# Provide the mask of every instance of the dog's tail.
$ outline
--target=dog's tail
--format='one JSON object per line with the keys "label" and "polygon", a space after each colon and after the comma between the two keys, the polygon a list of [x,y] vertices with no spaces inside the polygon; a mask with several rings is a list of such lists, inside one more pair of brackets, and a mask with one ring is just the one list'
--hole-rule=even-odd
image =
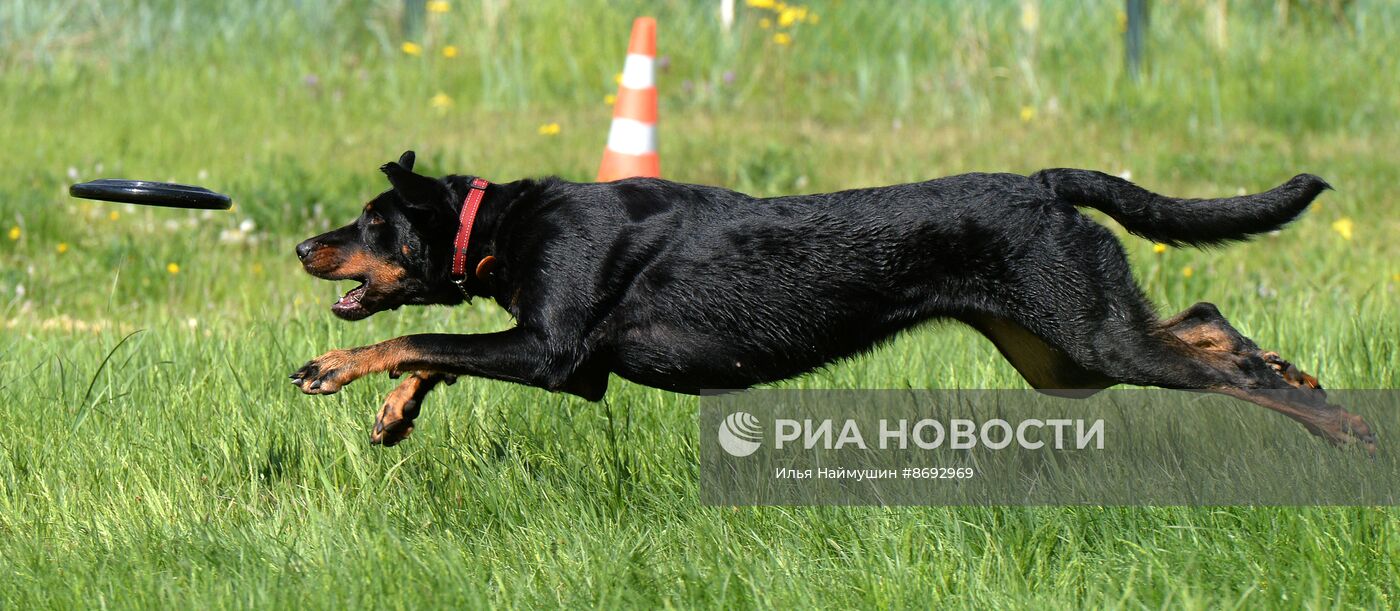
{"label": "dog's tail", "polygon": [[1120,178],[1096,171],[1060,168],[1043,170],[1030,176],[1031,180],[1041,183],[1059,198],[1075,206],[1088,206],[1104,212],[1132,233],[1157,242],[1173,245],[1187,244],[1201,246],[1245,239],[1253,235],[1278,229],[1300,215],[1319,193],[1332,188],[1326,181],[1312,174],[1299,174],[1284,184],[1266,192],[1221,199],[1178,199],[1155,194]]}

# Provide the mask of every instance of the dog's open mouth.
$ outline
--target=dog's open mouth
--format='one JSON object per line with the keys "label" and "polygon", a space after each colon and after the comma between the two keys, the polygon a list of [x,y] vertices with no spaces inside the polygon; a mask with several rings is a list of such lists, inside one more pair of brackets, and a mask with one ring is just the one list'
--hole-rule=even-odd
{"label": "dog's open mouth", "polygon": [[331,307],[332,312],[337,316],[346,320],[357,320],[365,318],[373,313],[361,302],[367,291],[367,283],[362,283],[346,293],[335,303]]}

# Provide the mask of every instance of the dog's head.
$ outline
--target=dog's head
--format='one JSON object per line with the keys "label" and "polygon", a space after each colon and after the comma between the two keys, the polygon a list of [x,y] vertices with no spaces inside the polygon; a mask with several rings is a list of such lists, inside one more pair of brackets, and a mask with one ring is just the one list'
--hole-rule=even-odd
{"label": "dog's head", "polygon": [[452,244],[458,224],[452,204],[452,192],[445,181],[413,173],[414,153],[408,150],[396,161],[381,166],[392,187],[365,205],[360,216],[348,225],[305,240],[296,247],[296,253],[309,275],[328,280],[356,280],[361,283],[331,306],[332,313],[344,320],[360,320],[378,312],[406,305],[455,304],[463,301],[463,295],[449,277]]}

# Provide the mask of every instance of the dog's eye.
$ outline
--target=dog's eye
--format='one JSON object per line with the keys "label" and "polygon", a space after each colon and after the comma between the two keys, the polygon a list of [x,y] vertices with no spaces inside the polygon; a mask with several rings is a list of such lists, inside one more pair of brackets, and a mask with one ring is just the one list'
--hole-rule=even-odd
{"label": "dog's eye", "polygon": [[378,225],[384,222],[383,218],[377,214],[371,212],[367,218],[368,224],[373,225]]}

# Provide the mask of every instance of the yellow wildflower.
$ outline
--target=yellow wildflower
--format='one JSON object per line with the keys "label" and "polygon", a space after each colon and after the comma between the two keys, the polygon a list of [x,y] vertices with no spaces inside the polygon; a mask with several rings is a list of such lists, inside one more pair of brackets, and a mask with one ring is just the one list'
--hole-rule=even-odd
{"label": "yellow wildflower", "polygon": [[1023,0],[1021,7],[1021,16],[1020,23],[1022,30],[1029,34],[1033,34],[1037,31],[1039,18],[1038,7],[1034,1],[1030,0]]}
{"label": "yellow wildflower", "polygon": [[118,220],[119,216],[119,211],[114,210],[109,213],[108,218],[110,221],[114,221]]}
{"label": "yellow wildflower", "polygon": [[1395,282],[1400,283],[1400,273],[1395,273],[1391,275],[1391,280]]}
{"label": "yellow wildflower", "polygon": [[762,9],[772,9],[775,5],[775,0],[746,0],[746,4],[751,7]]}
{"label": "yellow wildflower", "polygon": [[1119,33],[1124,33],[1127,31],[1128,17],[1127,13],[1123,10],[1119,10],[1116,15],[1117,29]]}
{"label": "yellow wildflower", "polygon": [[1192,266],[1185,266],[1182,270],[1182,276],[1186,278],[1191,278],[1194,274],[1194,270]]}
{"label": "yellow wildflower", "polygon": [[437,13],[447,13],[450,9],[450,3],[445,0],[431,0],[426,3],[426,8],[428,12]]}
{"label": "yellow wildflower", "polygon": [[444,110],[451,107],[454,102],[449,96],[442,92],[440,92],[430,98],[430,104],[433,109]]}
{"label": "yellow wildflower", "polygon": [[17,226],[13,226],[8,233],[8,238],[13,241],[19,239],[21,235],[21,229]]}
{"label": "yellow wildflower", "polygon": [[772,24],[771,19],[766,18],[762,18],[759,22],[759,26],[763,29],[767,29],[771,28]]}
{"label": "yellow wildflower", "polygon": [[622,73],[617,73],[614,78],[615,84],[616,84],[620,85],[622,81]]}
{"label": "yellow wildflower", "polygon": [[792,41],[792,37],[786,33],[780,32],[774,34],[773,39],[773,43],[780,45],[789,45]]}
{"label": "yellow wildflower", "polygon": [[406,54],[412,56],[419,56],[422,52],[422,46],[413,42],[404,42],[401,46],[402,51]]}
{"label": "yellow wildflower", "polygon": [[605,104],[611,106],[615,104],[617,100],[617,96],[613,94],[609,94],[604,97]]}
{"label": "yellow wildflower", "polygon": [[1342,217],[1332,223],[1331,228],[1340,235],[1342,239],[1350,241],[1353,237],[1354,222],[1348,217]]}
{"label": "yellow wildflower", "polygon": [[1036,111],[1034,107],[1028,106],[1021,107],[1019,115],[1023,123],[1028,123],[1034,119],[1036,115]]}
{"label": "yellow wildflower", "polygon": [[459,49],[455,46],[451,45],[446,45],[441,51],[441,55],[445,58],[453,58],[457,57],[459,53]]}
{"label": "yellow wildflower", "polygon": [[170,274],[174,275],[180,273],[180,266],[174,262],[169,262],[166,267],[166,271]]}
{"label": "yellow wildflower", "polygon": [[561,127],[558,123],[552,122],[540,125],[537,131],[539,135],[546,136],[553,136],[558,135],[561,131]]}
{"label": "yellow wildflower", "polygon": [[259,275],[264,272],[264,266],[260,263],[254,263],[252,266],[252,273]]}
{"label": "yellow wildflower", "polygon": [[799,20],[799,13],[797,9],[788,7],[784,9],[779,15],[778,22],[781,27],[789,27]]}
{"label": "yellow wildflower", "polygon": [[1166,252],[1167,248],[1166,244],[1157,243],[1153,243],[1153,252],[1157,254],[1161,254]]}
{"label": "yellow wildflower", "polygon": [[68,243],[60,242],[56,247],[56,251],[58,254],[62,254],[66,253],[69,249]]}

